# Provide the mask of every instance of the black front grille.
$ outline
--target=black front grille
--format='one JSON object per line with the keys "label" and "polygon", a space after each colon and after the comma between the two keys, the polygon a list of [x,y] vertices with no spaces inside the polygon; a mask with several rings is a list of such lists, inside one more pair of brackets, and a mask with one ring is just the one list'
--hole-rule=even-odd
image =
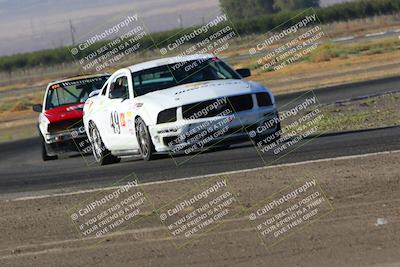
{"label": "black front grille", "polygon": [[258,106],[262,107],[263,106],[271,106],[272,104],[272,100],[269,94],[267,93],[258,93],[256,94]]}
{"label": "black front grille", "polygon": [[83,127],[83,123],[82,119],[74,119],[70,120],[66,120],[57,122],[50,123],[48,126],[48,131],[51,133],[59,132],[72,129],[72,128],[76,128]]}
{"label": "black front grille", "polygon": [[228,99],[233,108],[235,112],[238,112],[252,109],[253,108],[253,104],[252,95],[250,94],[246,95],[245,95],[230,97],[228,97]]}
{"label": "black front grille", "polygon": [[157,117],[157,124],[167,123],[171,122],[175,122],[177,120],[176,111],[177,113],[177,108],[173,108],[165,110],[164,110],[159,113]]}
{"label": "black front grille", "polygon": [[248,94],[246,95],[234,96],[230,97],[215,99],[186,105],[182,106],[183,119],[195,119],[213,117],[220,115],[221,113],[225,113],[226,115],[232,114],[235,112],[239,112],[252,109],[253,105],[252,94]]}

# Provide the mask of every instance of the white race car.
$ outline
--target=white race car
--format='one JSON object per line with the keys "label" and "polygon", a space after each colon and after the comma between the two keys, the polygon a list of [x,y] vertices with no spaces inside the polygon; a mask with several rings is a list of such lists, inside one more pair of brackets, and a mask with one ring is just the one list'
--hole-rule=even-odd
{"label": "white race car", "polygon": [[101,165],[117,162],[123,157],[139,155],[146,160],[154,159],[157,154],[169,154],[190,153],[215,146],[228,146],[234,142],[249,140],[249,132],[257,133],[250,136],[258,139],[271,134],[279,138],[280,130],[279,122],[272,125],[268,123],[278,117],[274,98],[270,90],[257,83],[242,79],[251,75],[249,69],[234,70],[221,60],[213,55],[193,55],[182,57],[165,58],[142,63],[118,70],[109,78],[106,84],[99,93],[85,102],[83,119],[86,132],[92,145],[93,154],[97,162]]}

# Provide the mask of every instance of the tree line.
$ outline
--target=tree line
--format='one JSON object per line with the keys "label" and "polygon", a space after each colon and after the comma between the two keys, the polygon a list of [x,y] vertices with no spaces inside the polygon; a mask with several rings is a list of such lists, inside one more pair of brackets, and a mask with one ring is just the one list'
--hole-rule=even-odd
{"label": "tree line", "polygon": [[319,7],[319,0],[220,0],[220,5],[222,10],[228,14],[230,18],[234,20],[251,18],[255,16],[259,16],[273,14],[281,12],[296,10],[311,7]]}
{"label": "tree line", "polygon": [[[337,21],[345,21],[353,19],[370,17],[372,16],[388,14],[394,14],[400,12],[400,0],[359,0],[357,1],[347,2],[325,7],[318,7],[311,9],[305,11],[301,17],[303,17],[308,14],[316,13],[322,23],[327,23]],[[75,61],[70,52],[72,47],[63,47],[65,48],[50,49],[33,52],[0,57],[0,71],[11,73],[13,70],[40,66],[49,66],[62,63],[67,63]],[[290,10],[274,11],[279,6],[274,2],[271,9],[273,13],[269,13],[265,12],[247,17],[247,15],[242,18],[238,17],[233,17],[236,30],[241,34],[251,34],[264,33],[299,15],[300,10]],[[155,48],[152,42],[158,43],[176,34],[183,34],[191,32],[195,27],[185,29],[183,33],[180,29],[156,33],[151,34],[151,39],[148,35],[141,40],[141,45],[150,49]],[[248,1],[253,1],[255,12],[260,12],[258,5],[264,4],[268,1],[256,0],[245,0]],[[103,43],[98,43],[85,52],[89,54],[105,44]],[[281,0],[287,3],[298,2],[294,0]],[[193,39],[194,43],[200,40]],[[82,57],[86,55],[78,55]]]}

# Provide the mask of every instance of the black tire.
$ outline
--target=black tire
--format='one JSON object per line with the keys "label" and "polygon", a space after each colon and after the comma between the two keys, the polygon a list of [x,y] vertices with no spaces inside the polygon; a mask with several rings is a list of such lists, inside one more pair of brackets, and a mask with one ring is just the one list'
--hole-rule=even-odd
{"label": "black tire", "polygon": [[41,140],[41,152],[42,160],[44,161],[57,160],[58,158],[58,156],[57,155],[49,156],[47,150],[45,142],[43,138]]}
{"label": "black tire", "polygon": [[147,161],[149,161],[157,158],[157,156],[153,153],[155,153],[155,149],[150,136],[147,125],[145,123],[142,118],[138,117],[135,121],[135,129],[137,140],[142,158]]}
{"label": "black tire", "polygon": [[97,163],[101,166],[120,162],[122,160],[121,159],[111,154],[111,152],[107,149],[102,141],[100,134],[100,133],[94,123],[90,123],[89,130],[92,149],[93,155]]}

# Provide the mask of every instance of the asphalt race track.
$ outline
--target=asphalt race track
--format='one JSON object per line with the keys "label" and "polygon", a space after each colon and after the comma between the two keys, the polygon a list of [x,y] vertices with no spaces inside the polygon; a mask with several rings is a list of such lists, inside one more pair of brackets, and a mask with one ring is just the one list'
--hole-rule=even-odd
{"label": "asphalt race track", "polygon": [[[328,87],[314,90],[314,92],[318,99],[319,103],[324,104],[333,103],[338,101],[361,98],[366,96],[370,96],[378,94],[383,94],[391,92],[400,92],[400,77],[392,77],[364,82],[354,83],[349,85],[347,84]],[[300,96],[306,92],[296,92],[287,94],[279,95],[276,97],[278,105],[278,108],[293,99]]]}
{"label": "asphalt race track", "polygon": [[[7,195],[20,196],[34,195],[40,192],[56,192],[71,191],[82,189],[110,186],[118,180],[130,174],[135,173],[141,182],[157,181],[217,173],[264,166],[265,164],[251,142],[236,145],[227,150],[205,153],[194,156],[182,156],[178,157],[179,162],[185,161],[185,157],[193,157],[184,164],[177,166],[170,156],[151,162],[132,159],[114,165],[99,167],[94,164],[88,165],[78,156],[50,162],[42,162],[40,154],[39,138],[33,138],[20,141],[0,144],[0,193],[4,199]],[[338,134],[303,140],[305,145],[276,161],[272,164],[287,163],[350,155],[354,155],[400,149],[400,127],[389,128]],[[320,103],[332,103],[340,100],[360,97],[366,95],[400,90],[400,78],[393,78],[371,82],[320,89],[315,91]],[[302,93],[282,95],[277,97],[278,107]],[[92,157],[88,155],[87,160],[93,161]]]}

